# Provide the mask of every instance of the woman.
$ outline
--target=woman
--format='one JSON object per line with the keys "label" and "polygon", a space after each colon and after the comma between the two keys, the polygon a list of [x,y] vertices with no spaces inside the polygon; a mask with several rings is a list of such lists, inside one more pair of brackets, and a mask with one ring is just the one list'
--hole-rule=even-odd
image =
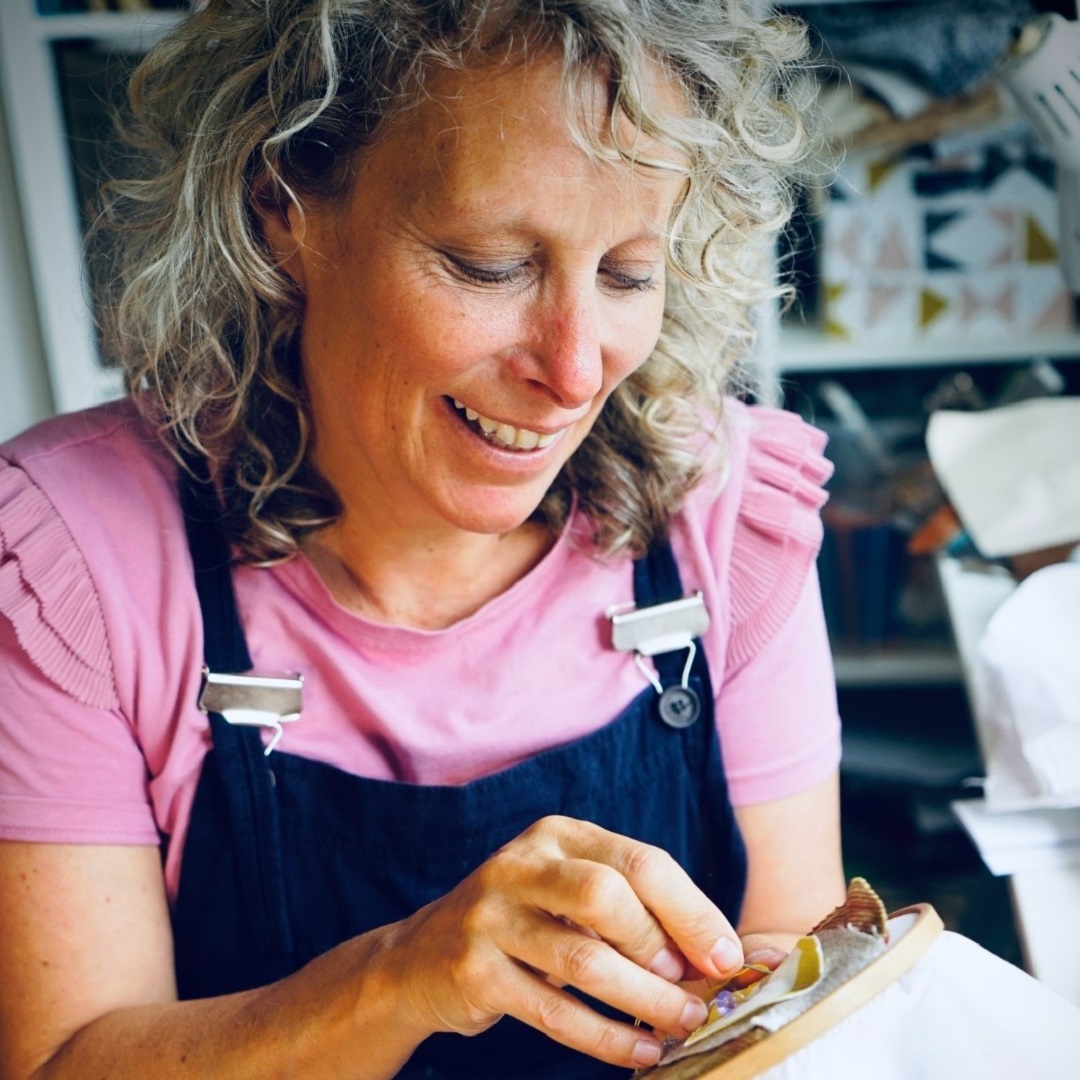
{"label": "woman", "polygon": [[[750,306],[771,293],[754,257],[786,216],[783,172],[805,150],[786,75],[804,47],[794,23],[757,21],[739,5],[619,0],[467,3],[396,0],[216,0],[191,17],[152,53],[133,78],[131,135],[153,163],[141,179],[118,186],[110,212],[119,240],[108,339],[133,391],[128,401],[45,424],[7,446],[0,484],[2,690],[0,831],[0,1076],[603,1077],[656,1062],[662,1033],[692,1031],[705,1008],[679,981],[730,974],[747,957],[770,962],[843,896],[837,820],[835,699],[813,568],[826,467],[819,436],[792,416],[723,400],[750,341]],[[649,633],[658,606],[684,598],[692,621]],[[632,602],[646,614],[613,632],[608,612]]]}

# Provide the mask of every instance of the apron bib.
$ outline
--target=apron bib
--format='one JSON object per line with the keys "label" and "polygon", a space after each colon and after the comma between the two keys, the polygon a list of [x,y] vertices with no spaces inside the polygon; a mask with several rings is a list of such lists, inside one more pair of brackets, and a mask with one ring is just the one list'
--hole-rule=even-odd
{"label": "apron bib", "polygon": [[[204,760],[187,833],[172,924],[180,999],[214,996],[259,986],[284,977],[347,938],[406,917],[449,891],[496,850],[544,815],[563,813],[668,850],[735,925],[745,887],[746,856],[727,795],[713,713],[713,695],[703,649],[698,646],[688,681],[703,706],[698,720],[684,728],[671,727],[660,718],[657,689],[648,686],[623,712],[593,734],[460,786],[425,786],[359,777],[329,765],[276,750],[266,757],[259,731],[209,713],[213,746]],[[398,1075],[403,1080],[597,1080],[626,1077],[627,1073],[570,1050],[510,1017],[478,1036],[437,1034],[422,1043]],[[212,672],[246,672],[252,667],[233,595],[228,544],[218,525],[212,490],[183,476],[182,495],[204,626],[205,662]],[[634,594],[639,608],[683,595],[671,548],[665,543],[634,564]],[[653,658],[663,687],[680,685],[686,653],[682,650]],[[613,1017],[616,1012],[590,1000],[590,1004]]]}

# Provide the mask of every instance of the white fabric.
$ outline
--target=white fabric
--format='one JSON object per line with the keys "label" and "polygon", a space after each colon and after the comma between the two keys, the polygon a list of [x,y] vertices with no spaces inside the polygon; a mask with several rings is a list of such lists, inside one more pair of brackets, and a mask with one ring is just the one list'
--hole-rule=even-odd
{"label": "white fabric", "polygon": [[988,557],[1013,555],[1080,541],[1080,399],[1073,397],[1031,399],[1003,407],[976,412],[940,410],[932,415],[926,434],[927,449],[936,474],[958,514],[979,550]]}
{"label": "white fabric", "polygon": [[830,1031],[761,1075],[761,1080],[1004,1080],[1076,1080],[1080,1075],[1080,1010],[1023,972],[960,935],[943,932],[910,972]]}
{"label": "white fabric", "polygon": [[1069,562],[1045,567],[1021,583],[991,616],[978,648],[973,676],[984,727],[987,773],[986,796],[989,807],[999,809],[1039,805],[1069,807],[1080,806],[1080,640],[1080,565]]}

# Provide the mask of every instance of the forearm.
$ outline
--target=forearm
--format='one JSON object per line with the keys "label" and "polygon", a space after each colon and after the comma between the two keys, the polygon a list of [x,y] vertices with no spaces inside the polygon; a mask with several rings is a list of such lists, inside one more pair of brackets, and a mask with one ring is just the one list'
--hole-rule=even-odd
{"label": "forearm", "polygon": [[225,1080],[237,1077],[279,1078],[317,1076],[324,1079],[377,1080],[394,1076],[427,1033],[402,1008],[382,930],[343,944],[286,979],[263,988],[210,999],[117,1009],[82,1027],[32,1074],[32,1080],[84,1080],[89,1076],[118,1080],[142,1080],[151,1075],[160,1080],[211,1076]]}

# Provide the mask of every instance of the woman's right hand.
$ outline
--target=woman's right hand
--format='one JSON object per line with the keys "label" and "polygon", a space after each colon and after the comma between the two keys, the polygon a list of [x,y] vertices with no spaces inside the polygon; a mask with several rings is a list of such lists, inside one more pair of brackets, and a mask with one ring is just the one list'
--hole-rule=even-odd
{"label": "woman's right hand", "polygon": [[[683,1036],[703,1022],[707,1011],[701,999],[676,984],[689,971],[718,982],[742,964],[742,947],[732,926],[666,852],[573,818],[551,817],[541,820],[498,851],[450,893],[385,931],[382,943],[400,981],[401,1013],[425,1031],[482,1032],[504,1015],[512,1015],[566,1045],[614,1064],[638,1068],[656,1062],[661,1040],[649,1029]],[[609,1020],[560,987],[568,984],[648,1024],[646,1028]]]}

